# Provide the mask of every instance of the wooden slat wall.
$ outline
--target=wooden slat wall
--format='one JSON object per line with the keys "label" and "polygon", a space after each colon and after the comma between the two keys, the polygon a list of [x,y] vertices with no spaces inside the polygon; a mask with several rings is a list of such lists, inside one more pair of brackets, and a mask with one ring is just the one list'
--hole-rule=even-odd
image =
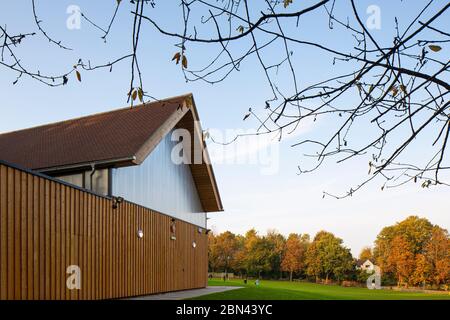
{"label": "wooden slat wall", "polygon": [[[65,300],[118,298],[203,287],[207,286],[207,236],[204,229],[200,234],[197,226],[177,220],[176,225],[176,240],[171,240],[170,226],[171,217],[153,211],[125,201],[116,209],[112,209],[112,200],[0,163],[0,299],[48,299]],[[81,290],[69,290],[66,285],[67,277],[66,270],[69,265],[78,265],[81,269]],[[141,240],[137,237],[137,229],[142,229],[145,235]],[[197,247],[191,246],[195,240]]]}

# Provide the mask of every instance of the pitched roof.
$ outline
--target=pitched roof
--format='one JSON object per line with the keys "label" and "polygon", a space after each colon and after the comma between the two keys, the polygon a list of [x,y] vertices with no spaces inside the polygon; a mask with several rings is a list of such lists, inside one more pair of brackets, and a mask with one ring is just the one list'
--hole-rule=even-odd
{"label": "pitched roof", "polygon": [[368,263],[368,261],[373,264],[374,264],[374,260],[372,259],[358,259],[356,262],[357,266],[362,266],[366,264],[367,261]]}
{"label": "pitched roof", "polygon": [[93,164],[108,166],[126,166],[140,164],[170,130],[183,123],[190,130],[194,139],[199,139],[203,155],[202,163],[190,165],[194,180],[205,211],[223,211],[222,204],[212,168],[210,164],[206,147],[201,136],[201,129],[195,122],[198,116],[192,94],[181,96],[144,104],[131,108],[129,107],[112,111],[8,133],[0,134],[0,159],[12,163],[34,170],[48,173],[84,167]]}
{"label": "pitched roof", "polygon": [[123,158],[134,156],[143,144],[182,104],[182,98],[169,101],[158,102],[132,108],[126,108],[46,125],[8,133],[0,134],[0,154],[2,159],[34,170],[40,170],[78,164]]}

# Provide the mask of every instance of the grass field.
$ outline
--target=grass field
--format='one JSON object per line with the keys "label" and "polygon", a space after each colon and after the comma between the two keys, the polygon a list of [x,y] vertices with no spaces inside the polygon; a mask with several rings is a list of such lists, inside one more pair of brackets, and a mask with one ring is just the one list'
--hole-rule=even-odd
{"label": "grass field", "polygon": [[225,282],[222,280],[214,279],[209,281],[209,286],[242,286],[243,288],[220,293],[212,294],[194,298],[198,300],[243,300],[247,299],[256,300],[302,300],[306,299],[311,300],[407,300],[419,299],[417,300],[442,299],[450,299],[450,295],[447,293],[438,294],[434,293],[402,292],[390,290],[370,290],[366,288],[343,287],[334,285],[324,285],[311,283],[279,281],[261,281],[259,287],[255,286],[254,281],[251,281],[245,286],[242,280],[229,280]]}

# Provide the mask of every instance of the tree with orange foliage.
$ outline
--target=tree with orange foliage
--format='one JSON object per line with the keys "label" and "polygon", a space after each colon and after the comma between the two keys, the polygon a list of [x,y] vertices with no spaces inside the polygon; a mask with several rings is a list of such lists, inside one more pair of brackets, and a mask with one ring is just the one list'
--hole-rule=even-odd
{"label": "tree with orange foliage", "polygon": [[415,266],[415,257],[407,240],[402,236],[397,236],[393,238],[391,245],[391,249],[388,258],[388,263],[392,268],[398,280],[397,285],[405,284],[407,285],[413,273]]}
{"label": "tree with orange foliage", "polygon": [[370,247],[364,247],[361,251],[359,255],[359,260],[361,260],[363,262],[367,260],[373,260],[373,255],[372,248]]}
{"label": "tree with orange foliage", "polygon": [[286,241],[285,254],[282,261],[281,266],[282,271],[289,272],[290,281],[292,281],[294,272],[298,272],[302,270],[305,265],[305,255],[307,248],[307,244],[309,241],[309,236],[305,235],[303,238],[299,234],[291,233]]}
{"label": "tree with orange foliage", "polygon": [[223,270],[226,274],[234,262],[235,257],[238,249],[238,242],[234,233],[227,231],[218,235],[214,235],[210,232],[209,239],[209,261],[210,269],[214,271]]}
{"label": "tree with orange foliage", "polygon": [[218,248],[216,244],[216,235],[212,232],[211,231],[208,235],[208,268],[211,272],[215,272],[219,267],[220,262],[218,258]]}
{"label": "tree with orange foliage", "polygon": [[430,239],[426,245],[424,250],[426,258],[429,264],[430,272],[430,279],[434,284],[438,285],[450,282],[450,240],[449,236],[448,231],[436,226],[432,229],[432,234]]}
{"label": "tree with orange foliage", "polygon": [[[389,279],[390,276],[395,276],[397,284],[407,282],[411,285],[422,285],[431,284],[439,286],[450,281],[450,240],[448,231],[432,223],[426,219],[415,216],[411,216],[394,225],[383,228],[377,237],[375,242],[374,253],[377,265],[381,267],[385,279]],[[397,275],[402,274],[401,280]]]}
{"label": "tree with orange foliage", "polygon": [[424,288],[426,284],[430,279],[430,274],[431,270],[430,265],[427,260],[427,257],[423,254],[417,254],[415,258],[415,269],[410,280],[412,280],[410,282],[415,285],[422,285]]}

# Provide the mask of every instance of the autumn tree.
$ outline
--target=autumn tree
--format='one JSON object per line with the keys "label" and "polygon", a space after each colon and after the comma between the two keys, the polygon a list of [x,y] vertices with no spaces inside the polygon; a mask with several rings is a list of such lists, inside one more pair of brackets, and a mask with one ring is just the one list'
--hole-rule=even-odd
{"label": "autumn tree", "polygon": [[301,271],[305,266],[305,258],[309,243],[309,235],[302,235],[291,233],[288,238],[286,242],[286,248],[284,257],[281,264],[281,269],[284,271],[289,272],[289,278],[291,282],[293,279],[293,274]]}
{"label": "autumn tree", "polygon": [[223,270],[226,274],[229,269],[233,264],[236,258],[236,254],[238,250],[238,243],[236,237],[233,233],[227,231],[215,236],[210,232],[209,238],[210,242],[209,247],[209,258],[211,270]]}
{"label": "autumn tree", "polygon": [[239,255],[242,260],[241,263],[242,266],[245,270],[246,274],[255,274],[259,277],[262,272],[266,272],[270,271],[270,262],[269,258],[271,250],[270,246],[264,237],[260,237],[257,233],[255,229],[251,229],[245,234],[244,241],[244,245]]}
{"label": "autumn tree", "polygon": [[[287,240],[279,233],[270,229],[265,236],[260,236],[255,229],[251,229],[243,236],[234,234],[228,231],[218,235],[209,234],[209,269],[213,271],[219,270],[224,271],[232,270],[240,274],[269,277],[277,276],[280,270],[288,272],[292,281],[294,274],[304,273],[309,276],[315,277],[317,281],[324,278],[327,283],[331,279],[337,280],[350,279],[356,279],[363,282],[369,275],[364,271],[358,273],[355,268],[355,261],[352,257],[349,249],[344,246],[342,240],[329,232],[323,231],[318,232],[311,243],[308,235],[290,234]],[[383,281],[390,280],[395,281],[399,285],[418,285],[425,286],[431,284],[437,287],[450,282],[450,238],[447,230],[431,224],[427,219],[411,216],[393,225],[383,228],[377,237],[374,249],[368,248],[363,248],[359,256],[360,260],[375,259],[376,264],[382,268]]]}
{"label": "autumn tree", "polygon": [[392,239],[391,247],[390,252],[388,258],[388,262],[396,276],[398,280],[398,286],[409,283],[413,273],[415,265],[415,256],[409,243],[404,236],[398,235]]}
{"label": "autumn tree", "polygon": [[430,279],[434,284],[439,285],[443,283],[448,283],[450,280],[450,240],[449,236],[448,231],[436,226],[435,226],[432,231],[431,237],[425,247],[424,252],[425,258],[429,265],[429,269]]}
{"label": "autumn tree", "polygon": [[361,260],[363,262],[367,260],[373,260],[373,255],[372,248],[370,247],[364,247],[361,251],[359,255],[359,260]]}
{"label": "autumn tree", "polygon": [[398,285],[402,284],[411,285],[423,285],[430,283],[438,286],[449,281],[449,239],[448,232],[438,226],[434,226],[426,219],[415,216],[411,216],[394,225],[383,228],[377,237],[375,242],[374,255],[377,263],[381,268],[385,278],[388,278],[390,274],[394,275]]}
{"label": "autumn tree", "polygon": [[421,218],[417,216],[411,216],[397,224],[396,228],[397,230],[397,234],[404,236],[406,241],[407,241],[411,247],[411,249],[414,254],[421,253],[424,247],[431,237],[433,228],[433,224],[429,220],[425,218]]}
{"label": "autumn tree", "polygon": [[236,240],[238,248],[237,252],[236,252],[234,261],[233,262],[232,267],[234,271],[235,272],[241,276],[248,273],[247,271],[246,256],[246,249],[245,245],[246,241],[246,237],[242,235],[236,235]]}
{"label": "autumn tree", "polygon": [[383,228],[376,238],[375,242],[374,255],[376,259],[377,265],[379,265],[383,272],[393,272],[392,265],[388,262],[392,245],[393,239],[398,236],[402,236],[404,240],[408,243],[408,246],[413,254],[414,255],[422,253],[424,246],[428,241],[430,239],[433,226],[427,219],[414,216],[410,216],[404,220],[395,224],[395,225]]}
{"label": "autumn tree", "polygon": [[306,253],[307,274],[316,278],[316,282],[320,278],[325,278],[326,284],[331,277],[337,280],[342,280],[347,272],[352,271],[354,267],[354,263],[353,258],[349,249],[343,246],[343,241],[329,232],[321,231],[316,234]]}
{"label": "autumn tree", "polygon": [[424,288],[428,280],[430,280],[431,270],[429,262],[427,261],[427,257],[423,254],[417,254],[415,258],[415,264],[413,273],[411,274],[410,281],[413,285],[422,285]]}
{"label": "autumn tree", "polygon": [[282,260],[285,253],[286,240],[284,236],[275,230],[271,229],[273,230],[268,230],[267,234],[265,238],[270,248],[269,256],[268,256],[270,267],[270,272],[274,277],[282,278],[282,273],[281,275],[282,270],[281,265]]}
{"label": "autumn tree", "polygon": [[218,248],[216,244],[216,237],[214,233],[210,232],[208,235],[208,270],[212,272],[213,272],[217,271],[219,267],[220,261],[218,257]]}
{"label": "autumn tree", "polygon": [[274,230],[269,230],[265,236],[261,236],[253,229],[246,232],[245,236],[236,236],[238,250],[237,250],[233,264],[233,268],[241,274],[261,276],[262,272],[266,276],[273,276],[278,277],[281,269],[280,265],[285,249],[285,244],[286,240],[284,236]]}

